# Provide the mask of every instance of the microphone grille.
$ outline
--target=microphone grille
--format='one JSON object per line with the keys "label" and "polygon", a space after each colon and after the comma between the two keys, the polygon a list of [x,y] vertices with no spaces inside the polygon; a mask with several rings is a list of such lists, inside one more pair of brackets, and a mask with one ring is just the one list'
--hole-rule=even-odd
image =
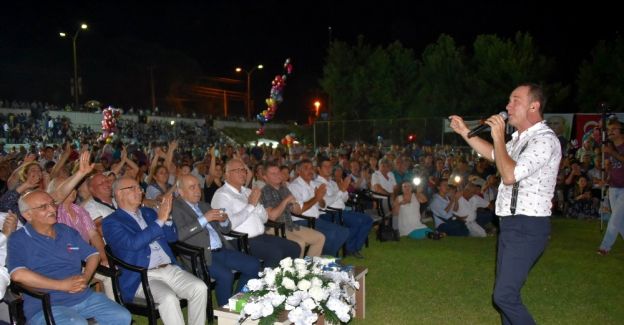
{"label": "microphone grille", "polygon": [[502,111],[498,114],[505,120],[507,120],[508,116],[508,113],[506,111]]}

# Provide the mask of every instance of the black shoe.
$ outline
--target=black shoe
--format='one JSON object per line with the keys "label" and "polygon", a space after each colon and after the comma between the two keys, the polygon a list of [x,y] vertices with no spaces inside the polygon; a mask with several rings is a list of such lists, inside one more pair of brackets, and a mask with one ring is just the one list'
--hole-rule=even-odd
{"label": "black shoe", "polygon": [[351,254],[352,256],[356,258],[361,259],[366,258],[359,252],[355,252]]}

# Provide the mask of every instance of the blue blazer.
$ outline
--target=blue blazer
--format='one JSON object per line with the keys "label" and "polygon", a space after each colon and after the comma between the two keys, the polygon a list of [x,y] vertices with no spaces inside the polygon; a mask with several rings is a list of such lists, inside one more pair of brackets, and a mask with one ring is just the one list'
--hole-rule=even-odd
{"label": "blue blazer", "polygon": [[[149,260],[151,253],[149,245],[152,241],[157,241],[169,257],[174,264],[176,259],[171,250],[168,243],[177,241],[177,232],[174,224],[161,227],[156,223],[157,215],[153,209],[144,207],[139,209],[148,227],[142,230],[137,222],[128,213],[121,209],[118,209],[103,220],[102,225],[103,234],[106,241],[115,256],[130,264],[146,268],[149,266]],[[119,281],[122,297],[125,301],[132,301],[140,284],[140,274],[126,270],[122,268]]]}

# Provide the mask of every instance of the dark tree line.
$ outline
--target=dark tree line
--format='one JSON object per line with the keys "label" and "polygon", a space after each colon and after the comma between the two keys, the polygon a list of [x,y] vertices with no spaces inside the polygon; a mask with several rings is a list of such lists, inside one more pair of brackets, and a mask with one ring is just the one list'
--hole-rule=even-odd
{"label": "dark tree line", "polygon": [[599,103],[607,101],[616,111],[624,107],[624,43],[621,36],[612,41],[600,41],[592,51],[590,59],[581,63],[575,81],[566,83],[557,79],[557,59],[540,53],[530,34],[518,32],[513,39],[503,39],[495,35],[478,35],[470,48],[459,47],[451,36],[442,34],[435,43],[428,45],[418,58],[411,49],[403,47],[401,43],[395,42],[385,47],[368,45],[361,36],[354,45],[334,40],[329,49],[320,85],[331,99],[331,118],[335,120],[416,117],[432,117],[459,114],[466,116],[477,116],[491,114],[504,109],[510,92],[516,84],[529,81],[540,83],[546,88],[549,97],[548,112],[595,112]]}

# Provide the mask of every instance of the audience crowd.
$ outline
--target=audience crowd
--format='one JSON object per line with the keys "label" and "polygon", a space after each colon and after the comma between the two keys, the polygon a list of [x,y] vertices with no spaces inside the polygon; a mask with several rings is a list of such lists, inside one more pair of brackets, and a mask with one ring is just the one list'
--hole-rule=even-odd
{"label": "audience crowd", "polygon": [[[207,289],[205,283],[180,265],[169,245],[179,240],[203,248],[208,268],[216,283],[217,304],[222,305],[263,267],[275,267],[282,258],[342,254],[364,259],[363,246],[381,214],[387,217],[398,235],[418,239],[429,237],[458,236],[486,237],[497,234],[497,220],[493,212],[499,180],[494,165],[464,149],[446,145],[422,146],[415,144],[383,146],[358,143],[314,148],[300,145],[273,148],[266,146],[247,147],[226,144],[212,128],[179,123],[174,127],[157,123],[142,124],[125,120],[119,121],[119,139],[108,143],[96,141],[98,134],[89,129],[73,128],[68,120],[47,118],[44,113],[38,120],[20,114],[0,117],[4,129],[0,137],[32,145],[30,149],[0,150],[0,212],[2,224],[1,243],[8,237],[8,246],[0,246],[0,262],[13,281],[49,291],[55,304],[64,308],[53,309],[54,317],[96,318],[100,324],[126,324],[130,322],[130,314],[113,300],[110,280],[96,276],[104,282],[104,294],[92,292],[89,285],[98,264],[109,266],[105,245],[116,256],[131,264],[147,268],[150,286],[165,324],[185,324],[177,299],[188,299],[188,324],[204,324],[206,317]],[[589,143],[582,146],[582,155],[570,151],[562,160],[553,208],[567,217],[586,219],[597,218],[604,184],[599,144]],[[123,300],[128,301],[143,294],[138,275],[122,271],[119,281]],[[40,303],[26,295],[24,308],[28,319],[35,323],[44,322]],[[380,198],[366,203],[363,209],[354,209],[353,198],[367,196]],[[247,234],[249,247],[245,249],[233,238],[236,232]],[[285,236],[276,235],[275,224],[284,224]],[[236,284],[233,271],[241,274]],[[342,221],[336,218],[336,211],[341,211]]]}

